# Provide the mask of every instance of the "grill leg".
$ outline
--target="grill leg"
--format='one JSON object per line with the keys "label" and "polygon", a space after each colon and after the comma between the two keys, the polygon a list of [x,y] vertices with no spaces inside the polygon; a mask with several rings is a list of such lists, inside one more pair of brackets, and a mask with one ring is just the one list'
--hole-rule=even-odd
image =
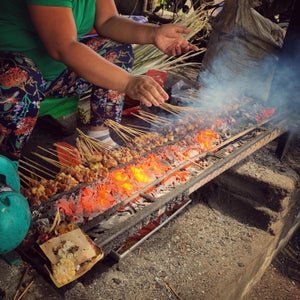
{"label": "grill leg", "polygon": [[276,149],[275,153],[278,158],[282,159],[284,156],[288,148],[293,135],[291,131],[286,131],[288,132],[283,133],[278,139],[277,149]]}

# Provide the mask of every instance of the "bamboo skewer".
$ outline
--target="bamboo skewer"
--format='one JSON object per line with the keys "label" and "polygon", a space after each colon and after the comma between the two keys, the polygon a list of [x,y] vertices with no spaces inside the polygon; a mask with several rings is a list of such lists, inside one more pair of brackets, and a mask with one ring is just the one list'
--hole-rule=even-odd
{"label": "bamboo skewer", "polygon": [[180,106],[173,105],[169,103],[164,103],[160,105],[160,109],[161,108],[171,113],[178,114],[180,114],[189,112],[195,112],[196,107]]}
{"label": "bamboo skewer", "polygon": [[19,177],[20,175],[20,180],[26,185],[29,187],[30,187],[30,183],[34,183],[36,180],[26,175],[19,171],[18,170]]}
{"label": "bamboo skewer", "polygon": [[146,128],[143,129],[133,128],[129,126],[126,126],[112,120],[107,120],[105,123],[105,124],[116,132],[125,143],[130,141],[132,138],[133,137],[137,137],[145,134],[149,132],[150,131]]}
{"label": "bamboo skewer", "polygon": [[165,126],[171,125],[171,121],[169,119],[162,117],[156,116],[158,115],[153,114],[143,111],[142,111],[138,114],[133,113],[131,114],[142,120],[152,125],[153,126],[157,127],[161,127],[163,125],[167,125]]}
{"label": "bamboo skewer", "polygon": [[[54,178],[56,174],[54,171],[46,168],[46,171],[43,166],[34,161],[30,160],[31,163],[28,162],[24,160],[19,160],[20,164],[19,166],[20,168],[24,167],[21,165],[24,164],[31,167],[36,170],[50,177]],[[38,166],[38,167],[35,165],[36,163]]]}
{"label": "bamboo skewer", "polygon": [[77,129],[78,134],[79,132],[79,139],[80,141],[84,141],[85,143],[82,144],[82,148],[83,147],[85,151],[83,152],[89,152],[87,153],[92,154],[94,150],[93,143],[90,141],[97,140],[93,138],[88,136],[82,132],[78,127]]}
{"label": "bamboo skewer", "polygon": [[[24,170],[25,171],[29,172],[30,174],[32,171],[21,165],[19,165],[19,168]],[[34,175],[40,179],[45,179],[45,178],[38,174],[34,173]],[[26,176],[27,178],[31,178],[23,174],[24,176],[22,177]]]}
{"label": "bamboo skewer", "polygon": [[63,150],[69,154],[74,157],[77,155],[73,153],[75,152],[71,149],[62,145],[55,143],[54,145],[58,150],[58,148]]}
{"label": "bamboo skewer", "polygon": [[102,151],[109,148],[105,144],[95,138],[91,137],[90,137],[85,134],[79,129],[77,127],[77,130],[79,134],[79,138],[77,142],[79,143],[82,142],[82,145],[88,153],[92,155],[96,151]]}
{"label": "bamboo skewer", "polygon": [[13,299],[14,300],[19,299],[17,298],[20,292],[20,289],[22,285],[29,270],[29,268],[27,267],[24,272],[19,282],[15,293]]}
{"label": "bamboo skewer", "polygon": [[92,155],[92,153],[91,153],[89,148],[87,147],[85,143],[83,143],[81,139],[77,138],[79,139],[76,139],[76,145],[78,149],[80,154],[81,160],[86,161],[87,161],[87,157]]}
{"label": "bamboo skewer", "polygon": [[32,279],[28,285],[26,287],[19,297],[18,296],[17,300],[21,300],[25,295],[28,291],[34,282],[34,279]]}
{"label": "bamboo skewer", "polygon": [[[190,52],[175,58],[174,57],[170,58],[158,49],[152,45],[135,45],[134,49],[135,57],[135,63],[133,67],[132,74],[142,74],[151,68],[153,69],[168,70],[180,67],[184,65],[199,65],[199,63],[187,62],[187,59],[205,51],[207,49],[204,47],[195,52]],[[186,40],[190,40],[197,32],[198,34],[197,39],[199,40],[203,39],[207,36],[208,32],[209,17],[203,6],[202,6],[187,16],[182,16],[173,22],[190,29],[190,33],[185,35]],[[198,32],[203,32],[203,35],[200,37]]]}
{"label": "bamboo skewer", "polygon": [[21,177],[22,176],[19,171],[20,179],[20,180],[22,184],[22,186],[25,186],[30,187],[30,185],[26,180]]}
{"label": "bamboo skewer", "polygon": [[49,231],[50,234],[52,231],[56,231],[59,225],[60,225],[61,219],[59,208],[57,208],[57,211],[55,217],[53,221],[53,223]]}
{"label": "bamboo skewer", "polygon": [[49,158],[40,154],[36,152],[33,152],[31,153],[51,164],[59,168],[61,168],[61,167],[60,163],[56,160]]}
{"label": "bamboo skewer", "polygon": [[45,152],[46,152],[51,155],[57,157],[57,153],[55,149],[51,149],[51,148],[48,149],[41,146],[38,146],[38,148]]}
{"label": "bamboo skewer", "polygon": [[[55,157],[57,161],[57,163],[61,164],[58,160],[57,150],[55,149],[49,149],[39,146],[38,147],[38,148],[51,155]],[[68,147],[58,146],[59,147],[62,149],[63,149],[68,152],[74,157],[75,157],[74,153],[72,152],[73,151],[67,148]],[[68,158],[60,157],[60,160],[63,162],[68,163],[71,161]],[[60,167],[61,169],[61,165],[60,164]]]}
{"label": "bamboo skewer", "polygon": [[35,167],[41,167],[39,168],[43,169],[48,172],[54,174],[56,174],[56,172],[39,163],[27,157],[25,157],[25,160],[20,160],[20,162],[24,162],[28,161],[33,164],[37,166]]}
{"label": "bamboo skewer", "polygon": [[114,124],[115,128],[116,128],[120,127],[119,128],[124,130],[126,132],[128,131],[130,134],[135,135],[137,136],[142,135],[148,132],[149,131],[148,128],[134,128],[130,126],[125,126],[116,122]]}

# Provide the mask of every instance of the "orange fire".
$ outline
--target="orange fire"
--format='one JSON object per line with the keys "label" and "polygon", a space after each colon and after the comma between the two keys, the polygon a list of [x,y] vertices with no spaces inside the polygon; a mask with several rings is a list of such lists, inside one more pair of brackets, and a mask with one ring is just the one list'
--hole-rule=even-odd
{"label": "orange fire", "polygon": [[109,177],[112,181],[123,182],[127,182],[129,180],[129,176],[128,175],[124,169],[117,169],[110,172]]}
{"label": "orange fire", "polygon": [[108,185],[102,184],[100,184],[96,186],[97,191],[96,198],[96,203],[98,203],[102,208],[107,209],[111,207],[117,203],[118,202],[116,198],[113,196],[111,192],[112,188]]}
{"label": "orange fire", "polygon": [[[140,158],[138,162],[130,164],[128,166],[116,169],[110,171],[107,177],[94,186],[82,187],[80,197],[76,204],[73,200],[68,201],[59,201],[59,207],[64,210],[67,216],[74,219],[78,215],[79,218],[88,217],[96,213],[100,213],[116,205],[121,199],[125,199],[133,195],[152,183],[168,172],[172,169],[172,162],[180,163],[184,161],[190,163],[188,159],[198,153],[206,151],[215,146],[220,138],[219,134],[211,129],[200,130],[194,137],[191,137],[194,144],[184,143],[186,142],[166,146],[156,153],[152,153]],[[187,182],[190,177],[189,171],[179,170],[171,174],[161,181],[161,185],[168,186],[175,186]],[[149,189],[156,189],[155,185]],[[217,123],[221,126],[221,121]]]}
{"label": "orange fire", "polygon": [[80,204],[84,210],[85,211],[88,213],[91,213],[97,211],[102,211],[102,209],[99,204],[96,200],[96,191],[93,189],[89,187],[83,187],[81,190]]}
{"label": "orange fire", "polygon": [[177,171],[174,173],[166,177],[161,183],[164,185],[170,186],[171,185],[180,183],[184,183],[189,179],[190,175],[187,171],[183,170],[181,171]]}
{"label": "orange fire", "polygon": [[214,146],[214,143],[218,141],[220,138],[219,134],[214,131],[210,129],[205,129],[199,132],[198,133],[196,139],[197,137],[197,142],[202,146],[204,151],[206,151],[210,149]]}
{"label": "orange fire", "polygon": [[145,162],[143,163],[143,167],[153,174],[157,177],[159,177],[166,173],[169,169],[170,171],[170,166],[164,161],[159,158],[157,154],[153,154],[149,153],[145,158]]}
{"label": "orange fire", "polygon": [[152,182],[154,178],[153,177],[148,171],[147,173],[147,169],[143,168],[143,165],[138,167],[133,165],[130,165],[128,169],[129,169],[130,174],[133,176],[134,180],[135,180],[139,183],[148,183]]}

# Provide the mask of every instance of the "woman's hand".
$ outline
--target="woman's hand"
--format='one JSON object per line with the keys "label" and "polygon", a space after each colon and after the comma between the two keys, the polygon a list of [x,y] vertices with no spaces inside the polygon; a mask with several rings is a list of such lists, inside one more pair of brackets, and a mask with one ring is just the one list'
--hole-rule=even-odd
{"label": "woman's hand", "polygon": [[154,44],[164,53],[170,56],[180,55],[189,51],[196,51],[200,49],[198,47],[188,42],[183,36],[183,34],[188,34],[190,31],[190,29],[174,24],[165,24],[155,28],[156,32],[154,38]]}
{"label": "woman's hand", "polygon": [[125,91],[126,95],[135,100],[139,100],[145,105],[149,107],[153,105],[158,106],[168,100],[169,96],[159,84],[154,79],[149,76],[144,75],[134,76],[132,75],[126,87]]}

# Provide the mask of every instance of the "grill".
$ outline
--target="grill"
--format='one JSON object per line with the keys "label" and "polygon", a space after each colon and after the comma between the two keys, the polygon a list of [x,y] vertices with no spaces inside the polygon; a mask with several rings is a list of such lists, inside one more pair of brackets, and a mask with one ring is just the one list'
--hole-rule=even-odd
{"label": "grill", "polygon": [[[148,186],[143,190],[138,194],[149,204],[147,206],[135,204],[135,209],[130,211],[128,219],[122,222],[119,222],[114,226],[105,230],[106,219],[102,227],[97,217],[81,227],[90,235],[94,238],[96,243],[107,253],[113,252],[130,237],[134,235],[139,229],[155,220],[162,214],[167,212],[174,213],[179,212],[175,208],[178,206],[179,211],[191,201],[190,196],[191,194],[242,160],[279,137],[283,137],[288,131],[286,122],[282,121],[278,122],[272,122],[264,127],[254,128],[247,130],[248,132],[242,135],[238,135],[231,140],[237,148],[228,154],[228,146],[221,147],[217,152],[204,155],[199,155],[193,158],[193,161],[203,163],[197,165],[184,162],[170,173],[183,169],[190,174],[190,178],[186,183],[179,184],[162,196],[156,195],[150,196],[143,191],[152,187]],[[167,217],[163,224],[172,219],[173,213],[171,217]],[[284,141],[279,144],[279,147],[283,147]],[[165,174],[160,180],[169,175]],[[156,181],[153,185],[157,185]],[[123,218],[121,213],[120,218]],[[119,214],[115,214],[114,217]]]}
{"label": "grill", "polygon": [[[82,183],[65,192],[53,196],[39,205],[32,207],[32,231],[25,248],[23,245],[19,251],[39,270],[44,272],[44,266],[47,262],[36,245],[36,233],[44,226],[50,226],[57,213],[57,207],[60,207],[60,221],[73,222],[103,251],[103,256],[110,254],[118,260],[134,249],[142,242],[184,210],[191,202],[191,194],[253,153],[278,138],[277,154],[282,156],[290,136],[288,122],[283,112],[279,109],[267,108],[252,100],[248,99],[235,104],[233,108],[225,104],[222,108],[222,112],[207,114],[209,122],[202,125],[188,134],[186,138],[182,136],[176,140],[168,142],[145,153],[140,157],[127,163],[110,169],[108,177],[97,182],[88,184]],[[74,210],[69,216],[61,202],[80,206],[79,201],[82,197],[82,190],[95,190],[100,183],[106,193],[101,193],[101,199],[114,195],[115,199],[100,209],[83,213],[82,210]],[[142,170],[150,169],[145,173],[149,178],[140,182],[136,182],[131,190],[124,188],[123,171],[135,165],[135,173],[140,170],[141,164],[148,157],[152,158]],[[199,132],[205,133],[204,137],[210,141],[208,146],[204,140],[206,148],[199,150],[199,145],[195,146],[187,141],[199,136]],[[113,191],[108,191],[113,173],[122,179],[114,183],[119,192],[116,197]],[[155,168],[156,162],[161,169],[158,173]],[[215,125],[207,129],[208,123]],[[143,174],[137,173],[144,179]]]}

